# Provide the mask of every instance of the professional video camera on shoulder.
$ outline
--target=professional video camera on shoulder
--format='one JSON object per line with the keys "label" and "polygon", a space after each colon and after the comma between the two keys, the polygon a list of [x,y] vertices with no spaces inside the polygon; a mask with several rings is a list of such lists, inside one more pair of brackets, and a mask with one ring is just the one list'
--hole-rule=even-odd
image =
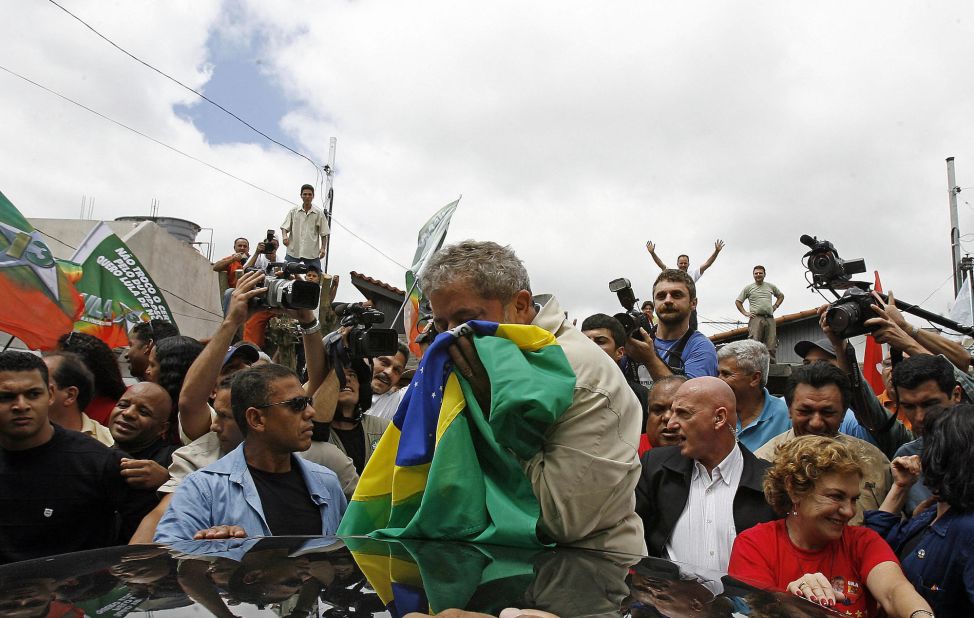
{"label": "professional video camera on shoulder", "polygon": [[319,305],[320,293],[320,287],[317,283],[296,279],[296,275],[308,272],[308,266],[302,263],[284,262],[270,262],[265,269],[253,268],[246,268],[245,272],[259,271],[266,273],[263,286],[268,288],[264,295],[255,297],[250,301],[253,308],[268,309],[278,308],[299,309],[317,309]]}
{"label": "professional video camera on shoulder", "polygon": [[629,280],[625,278],[618,278],[609,282],[609,291],[616,293],[620,303],[626,311],[614,315],[613,317],[622,324],[627,336],[639,340],[643,339],[640,328],[645,329],[651,336],[655,336],[655,327],[645,315],[635,307],[638,300],[635,295]]}
{"label": "professional video camera on shoulder", "polygon": [[370,358],[394,355],[398,349],[398,333],[393,329],[373,328],[374,325],[383,323],[386,317],[381,311],[365,306],[361,303],[339,303],[333,306],[335,313],[341,317],[340,326],[350,328],[347,338],[348,344],[348,353],[351,358]]}
{"label": "professional video camera on shoulder", "polygon": [[[830,304],[826,314],[826,322],[833,332],[841,338],[849,338],[876,330],[865,325],[866,321],[879,315],[871,308],[879,304],[868,281],[852,281],[852,275],[866,272],[865,260],[861,258],[842,260],[831,242],[803,234],[799,241],[811,249],[803,256],[805,266],[813,276],[809,288],[829,290],[838,298]],[[955,322],[898,298],[896,302],[897,308],[960,333],[972,334],[972,328]],[[836,289],[846,289],[841,296]],[[886,302],[887,297],[880,293],[880,297]]]}

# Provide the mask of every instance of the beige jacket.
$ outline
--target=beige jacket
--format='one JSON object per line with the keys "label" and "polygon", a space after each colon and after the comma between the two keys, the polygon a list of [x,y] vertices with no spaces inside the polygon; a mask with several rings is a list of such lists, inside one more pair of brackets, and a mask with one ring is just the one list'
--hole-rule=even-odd
{"label": "beige jacket", "polygon": [[[889,459],[875,446],[863,440],[844,434],[836,434],[835,439],[852,448],[858,455],[863,465],[864,475],[860,487],[861,493],[856,513],[849,525],[861,525],[863,521],[863,514],[865,510],[875,510],[879,508],[892,486],[892,478]],[[773,461],[775,451],[778,446],[795,437],[794,429],[789,430],[773,438],[754,453],[756,456],[767,461]]]}
{"label": "beige jacket", "polygon": [[635,489],[641,468],[638,456],[638,444],[641,428],[641,409],[638,400],[618,367],[607,354],[570,324],[555,299],[550,297],[532,323],[554,334],[577,377],[573,402],[557,422],[547,430],[544,448],[528,461],[521,463],[542,509],[541,531],[559,544],[609,551],[645,555],[646,550],[642,522],[635,512]]}
{"label": "beige jacket", "polygon": [[[173,493],[186,476],[215,462],[221,457],[219,440],[216,433],[211,431],[187,445],[178,449],[173,453],[172,462],[169,467],[170,479],[156,491],[161,494]],[[337,475],[344,494],[349,497],[353,494],[359,478],[350,459],[330,443],[314,441],[308,451],[295,453],[304,459],[321,465],[333,471]]]}
{"label": "beige jacket", "polygon": [[95,439],[106,446],[110,447],[114,445],[114,439],[109,429],[103,425],[95,421],[82,412],[82,419],[81,432]]}

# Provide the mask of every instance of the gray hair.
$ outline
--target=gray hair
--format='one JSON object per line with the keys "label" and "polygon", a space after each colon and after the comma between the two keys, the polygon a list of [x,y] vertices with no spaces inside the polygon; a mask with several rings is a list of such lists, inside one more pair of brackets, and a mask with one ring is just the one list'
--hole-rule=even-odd
{"label": "gray hair", "polygon": [[756,372],[761,372],[761,385],[766,387],[770,365],[770,354],[765,344],[755,340],[746,339],[729,343],[719,349],[717,354],[718,360],[730,358],[735,359],[740,369],[749,374]]}
{"label": "gray hair", "polygon": [[503,246],[490,241],[465,240],[445,247],[434,253],[419,275],[419,287],[428,296],[432,293],[449,285],[459,283],[469,283],[480,296],[486,299],[508,301],[518,292],[522,290],[530,291],[530,281],[524,265],[509,246]]}

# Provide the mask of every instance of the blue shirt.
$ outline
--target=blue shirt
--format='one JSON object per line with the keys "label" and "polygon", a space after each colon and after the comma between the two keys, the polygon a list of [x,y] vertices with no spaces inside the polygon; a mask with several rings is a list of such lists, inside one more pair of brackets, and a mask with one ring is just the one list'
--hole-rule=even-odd
{"label": "blue shirt", "polygon": [[[903,511],[909,517],[920,503],[932,496],[932,492],[926,487],[922,473],[920,477],[911,487],[904,505]],[[895,452],[894,457],[920,455],[922,454],[923,446],[923,438],[918,439],[904,444]]]}
{"label": "blue shirt", "polygon": [[766,443],[776,436],[787,431],[792,427],[787,406],[783,399],[771,395],[768,390],[764,387],[764,404],[760,415],[748,426],[742,428],[740,419],[738,416],[737,433],[738,440],[753,453]]}
{"label": "blue shirt", "polygon": [[859,423],[852,409],[848,409],[839,428],[840,433],[861,439],[873,445],[878,447],[876,440],[868,430]]}
{"label": "blue shirt", "polygon": [[[698,331],[694,332],[688,339],[681,356],[684,364],[685,375],[689,378],[704,376],[711,376],[716,377],[718,374],[716,349],[712,342],[704,335]],[[666,340],[655,338],[654,345],[657,353],[664,362],[669,365],[667,355],[668,350],[674,346],[679,340]]]}
{"label": "blue shirt", "polygon": [[[160,543],[192,539],[197,531],[219,525],[240,525],[249,536],[268,536],[272,533],[266,521],[259,496],[244,455],[245,441],[233,451],[210,465],[187,476],[175,491],[169,507],[157,527],[154,541]],[[300,469],[313,503],[319,507],[322,521],[322,535],[334,535],[347,506],[347,502],[335,473],[325,467],[292,455],[291,462]]]}
{"label": "blue shirt", "polygon": [[901,557],[901,565],[907,578],[927,601],[938,616],[974,616],[974,513],[963,513],[950,509],[937,521],[931,524],[936,516],[936,505],[911,519],[901,521],[900,516],[880,511],[866,511],[864,524],[882,535],[898,555],[907,541],[916,533],[922,535],[920,540],[909,555]]}

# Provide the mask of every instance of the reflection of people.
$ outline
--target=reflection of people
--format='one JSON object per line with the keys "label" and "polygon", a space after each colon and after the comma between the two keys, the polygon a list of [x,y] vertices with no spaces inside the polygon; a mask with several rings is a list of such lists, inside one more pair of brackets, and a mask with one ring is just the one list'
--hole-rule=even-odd
{"label": "reflection of people", "polygon": [[[764,481],[765,495],[775,510],[787,518],[755,526],[737,536],[727,572],[732,576],[762,587],[787,591],[828,607],[844,603],[843,612],[876,616],[877,601],[888,614],[897,616],[926,615],[916,610],[930,611],[929,605],[909,585],[891,549],[878,534],[867,528],[847,525],[855,513],[855,504],[859,497],[862,466],[854,450],[835,440],[820,436],[803,436],[781,445]],[[845,592],[835,592],[831,583],[838,575],[845,579]]]}

